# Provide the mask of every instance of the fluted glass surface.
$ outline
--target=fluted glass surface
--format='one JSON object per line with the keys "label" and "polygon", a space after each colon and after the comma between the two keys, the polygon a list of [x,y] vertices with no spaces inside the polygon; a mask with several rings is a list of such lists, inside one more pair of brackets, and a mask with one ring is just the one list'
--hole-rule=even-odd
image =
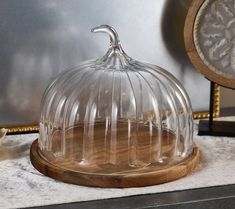
{"label": "fluted glass surface", "polygon": [[45,91],[42,101],[39,144],[40,148],[40,154],[47,160],[57,165],[82,172],[95,173],[109,172],[109,168],[114,172],[120,172],[124,169],[133,169],[137,167],[152,166],[159,166],[159,169],[177,164],[189,156],[193,148],[192,131],[192,112],[190,102],[186,92],[178,81],[167,71],[157,66],[140,62],[129,57],[122,49],[117,34],[114,29],[109,26],[104,25],[95,28],[91,31],[108,33],[111,41],[110,47],[106,55],[99,59],[87,61],[76,67],[60,74]]}

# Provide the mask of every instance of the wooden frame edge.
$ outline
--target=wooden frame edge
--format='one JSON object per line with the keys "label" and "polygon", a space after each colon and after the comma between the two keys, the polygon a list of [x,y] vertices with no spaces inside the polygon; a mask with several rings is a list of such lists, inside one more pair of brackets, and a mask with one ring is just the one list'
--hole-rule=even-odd
{"label": "wooden frame edge", "polygon": [[225,78],[224,76],[220,76],[216,73],[211,70],[203,61],[199,55],[196,48],[194,40],[194,27],[195,27],[197,31],[198,25],[195,25],[195,21],[199,10],[205,1],[206,0],[193,0],[187,13],[184,28],[184,40],[185,48],[186,52],[192,63],[199,72],[203,75],[210,80],[211,80],[218,84],[227,88],[235,89],[235,80],[233,79]]}
{"label": "wooden frame edge", "polygon": [[39,132],[39,128],[38,125],[34,124],[32,125],[27,125],[13,126],[9,125],[4,127],[5,128],[8,130],[7,133],[7,135],[22,134],[33,133],[37,133]]}
{"label": "wooden frame edge", "polygon": [[[220,99],[221,93],[220,86],[217,84],[215,84],[214,95],[214,109],[213,116],[215,117],[219,117],[220,115]],[[210,115],[209,112],[205,111],[206,112],[197,112],[193,113],[193,119],[204,119],[209,118]],[[209,98],[208,99],[209,101]]]}

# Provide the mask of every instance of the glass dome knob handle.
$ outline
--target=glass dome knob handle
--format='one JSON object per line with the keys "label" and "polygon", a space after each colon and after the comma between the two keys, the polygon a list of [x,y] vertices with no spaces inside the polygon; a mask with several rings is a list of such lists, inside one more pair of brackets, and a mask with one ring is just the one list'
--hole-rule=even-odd
{"label": "glass dome knob handle", "polygon": [[91,29],[91,32],[96,33],[105,33],[109,35],[110,39],[110,43],[113,48],[119,47],[119,41],[120,43],[118,36],[118,35],[114,28],[108,25],[101,25],[96,27],[95,27]]}

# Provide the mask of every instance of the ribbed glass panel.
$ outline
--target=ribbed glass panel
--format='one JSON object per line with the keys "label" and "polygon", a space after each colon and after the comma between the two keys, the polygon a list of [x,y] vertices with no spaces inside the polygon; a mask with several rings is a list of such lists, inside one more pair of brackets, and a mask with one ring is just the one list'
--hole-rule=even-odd
{"label": "ribbed glass panel", "polygon": [[100,26],[92,31],[109,33],[111,44],[107,54],[100,59],[88,61],[72,69],[61,73],[47,88],[42,100],[39,143],[41,155],[50,162],[66,168],[89,173],[101,173],[105,171],[120,172],[127,169],[135,169],[139,167],[152,166],[164,167],[172,166],[181,162],[191,154],[193,147],[193,127],[191,105],[187,93],[179,82],[168,72],[160,67],[137,61],[126,55],[119,42],[116,32],[110,26]]}

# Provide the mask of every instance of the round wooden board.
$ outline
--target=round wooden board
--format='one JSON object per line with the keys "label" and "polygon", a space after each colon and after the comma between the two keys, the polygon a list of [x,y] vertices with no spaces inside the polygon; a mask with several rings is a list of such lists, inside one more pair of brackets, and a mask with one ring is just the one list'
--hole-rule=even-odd
{"label": "round wooden board", "polygon": [[[232,78],[232,76],[228,76],[229,74],[226,76],[222,73],[218,73],[214,70],[212,65],[208,65],[209,61],[208,61],[200,56],[195,43],[194,36],[195,28],[199,31],[198,27],[198,23],[195,27],[196,22],[196,19],[199,11],[205,1],[206,0],[193,0],[186,17],[184,29],[184,38],[186,51],[191,61],[197,70],[207,78],[212,81],[220,85],[228,88],[235,89],[235,78]],[[219,68],[216,69],[219,70]]]}
{"label": "round wooden board", "polygon": [[36,140],[31,144],[30,155],[31,162],[36,169],[40,172],[47,176],[64,182],[69,183],[88,186],[98,187],[115,188],[119,188],[138,187],[154,185],[163,183],[175,180],[187,175],[195,169],[199,162],[200,157],[200,153],[199,148],[195,146],[191,155],[183,162],[179,164],[169,168],[161,170],[156,170],[152,169],[151,172],[144,172],[143,168],[139,174],[116,174],[114,175],[110,174],[106,175],[86,173],[81,173],[55,166],[50,163],[41,157],[38,151],[38,140]]}

